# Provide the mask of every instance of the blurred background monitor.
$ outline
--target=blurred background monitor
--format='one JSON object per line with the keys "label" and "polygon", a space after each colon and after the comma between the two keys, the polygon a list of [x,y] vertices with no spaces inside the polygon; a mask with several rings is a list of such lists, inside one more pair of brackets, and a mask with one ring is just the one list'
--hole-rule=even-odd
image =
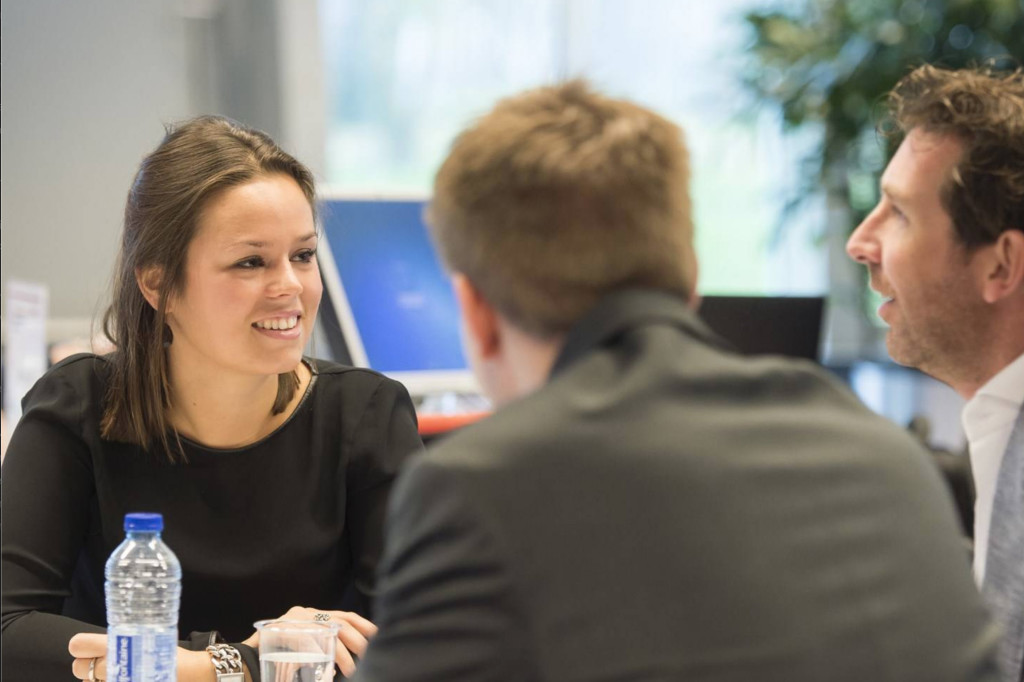
{"label": "blurred background monitor", "polygon": [[824,307],[824,297],[717,296],[703,296],[699,313],[709,327],[743,353],[748,355],[771,354],[818,360]]}
{"label": "blurred background monitor", "polygon": [[475,392],[478,387],[468,367],[461,345],[457,307],[452,287],[437,258],[423,222],[424,199],[387,199],[364,197],[343,197],[327,195],[321,206],[323,233],[318,253],[326,292],[321,308],[326,336],[334,358],[340,361],[375,369],[402,382],[415,397],[446,392]]}

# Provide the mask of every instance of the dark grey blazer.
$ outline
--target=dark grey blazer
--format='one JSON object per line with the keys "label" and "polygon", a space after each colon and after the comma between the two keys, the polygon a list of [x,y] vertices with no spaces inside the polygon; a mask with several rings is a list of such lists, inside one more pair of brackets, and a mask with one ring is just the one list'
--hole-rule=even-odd
{"label": "dark grey blazer", "polygon": [[393,492],[376,609],[380,630],[359,668],[359,680],[688,680],[713,682],[932,682],[997,679],[992,656],[998,637],[974,587],[948,495],[932,462],[907,434],[871,413],[829,375],[810,363],[773,358],[749,359],[725,350],[683,303],[667,295],[631,290],[608,299],[572,331],[546,387],[451,437],[406,468]]}

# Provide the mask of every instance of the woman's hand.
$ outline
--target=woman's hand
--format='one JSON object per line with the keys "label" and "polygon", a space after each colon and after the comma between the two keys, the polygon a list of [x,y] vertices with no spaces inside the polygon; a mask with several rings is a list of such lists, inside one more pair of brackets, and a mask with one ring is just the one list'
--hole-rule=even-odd
{"label": "woman's hand", "polygon": [[72,673],[79,680],[105,680],[106,673],[107,636],[102,634],[80,633],[73,636],[69,641],[68,650],[75,659],[72,665]]}
{"label": "woman's hand", "polygon": [[[376,634],[377,628],[372,622],[353,612],[320,610],[306,607],[292,607],[278,619],[321,622],[333,625],[338,628],[337,636],[342,646],[336,646],[335,661],[344,676],[349,678],[356,670],[355,658],[364,655],[370,638]],[[259,633],[257,632],[242,643],[258,649]]]}
{"label": "woman's hand", "polygon": [[[75,660],[72,665],[72,672],[78,680],[106,680],[107,635],[87,633],[78,633],[70,639],[68,648]],[[206,651],[191,651],[178,647],[177,652],[178,682],[215,682],[215,670]],[[247,673],[246,680],[251,679]]]}

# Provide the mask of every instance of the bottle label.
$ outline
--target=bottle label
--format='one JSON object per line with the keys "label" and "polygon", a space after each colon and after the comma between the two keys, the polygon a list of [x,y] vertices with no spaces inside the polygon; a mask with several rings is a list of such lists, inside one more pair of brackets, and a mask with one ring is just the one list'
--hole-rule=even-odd
{"label": "bottle label", "polygon": [[117,673],[116,682],[131,682],[132,678],[132,651],[133,637],[129,636],[118,636],[116,639],[116,651]]}
{"label": "bottle label", "polygon": [[176,664],[177,650],[176,631],[171,630],[166,632],[147,631],[121,634],[117,632],[111,640],[113,650],[108,658],[107,679],[111,682],[176,682]]}

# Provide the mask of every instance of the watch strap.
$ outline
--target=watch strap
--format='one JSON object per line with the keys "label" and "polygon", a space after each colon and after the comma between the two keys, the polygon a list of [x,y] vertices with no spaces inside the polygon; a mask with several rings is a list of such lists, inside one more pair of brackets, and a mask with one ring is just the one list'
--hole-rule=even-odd
{"label": "watch strap", "polygon": [[241,657],[243,666],[243,671],[256,671],[250,676],[254,679],[259,679],[258,676],[260,669],[260,663],[257,649],[243,643],[233,643],[232,645],[237,649]]}
{"label": "watch strap", "polygon": [[215,670],[217,682],[245,682],[241,656],[236,648],[226,644],[213,644],[206,647]]}

